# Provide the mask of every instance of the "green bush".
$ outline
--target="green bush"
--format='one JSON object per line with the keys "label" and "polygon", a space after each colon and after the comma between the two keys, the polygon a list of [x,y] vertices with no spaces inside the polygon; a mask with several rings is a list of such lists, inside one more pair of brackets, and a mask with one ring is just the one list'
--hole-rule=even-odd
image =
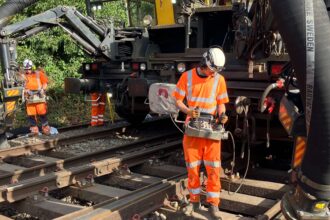
{"label": "green bush", "polygon": [[[49,99],[48,106],[49,112],[48,116],[51,124],[55,124],[60,126],[85,122],[90,121],[90,103],[85,103],[83,95],[69,95],[64,93],[63,88],[63,82],[66,77],[80,77],[78,71],[82,63],[92,61],[92,58],[85,54],[83,50],[59,27],[55,27],[46,31],[18,43],[18,62],[20,63],[27,58],[32,60],[37,67],[42,67],[46,72],[49,78],[49,87],[48,91]],[[85,1],[77,0],[46,0],[40,1],[32,6],[24,10],[24,12],[14,17],[11,23],[21,21],[28,17],[32,16],[61,5],[75,6],[80,11],[86,15]],[[127,20],[123,1],[108,3],[104,4],[102,11],[98,12],[96,16],[103,19],[112,17],[115,20]],[[19,127],[27,124],[24,106],[21,106],[17,111],[14,127]],[[1,5],[5,0],[0,0]]]}

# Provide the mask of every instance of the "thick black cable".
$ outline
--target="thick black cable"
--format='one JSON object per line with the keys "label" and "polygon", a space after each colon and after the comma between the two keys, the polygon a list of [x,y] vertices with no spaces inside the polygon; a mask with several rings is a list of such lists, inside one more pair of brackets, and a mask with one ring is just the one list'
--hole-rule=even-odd
{"label": "thick black cable", "polygon": [[[298,83],[306,113],[307,108],[312,102],[312,109],[310,121],[310,127],[308,135],[307,146],[301,168],[301,176],[305,178],[298,178],[298,185],[307,193],[321,199],[329,200],[330,196],[330,192],[327,188],[330,184],[330,104],[329,96],[330,92],[329,81],[330,83],[330,76],[329,72],[330,66],[329,58],[330,54],[330,21],[326,6],[323,0],[280,0],[271,0],[275,21],[279,24],[278,27],[287,49],[298,80]],[[314,80],[314,86],[308,85],[307,76],[309,80]],[[311,64],[315,64],[315,72],[311,71]],[[315,59],[312,55],[306,55],[315,52]],[[312,185],[310,181],[317,183]]]}

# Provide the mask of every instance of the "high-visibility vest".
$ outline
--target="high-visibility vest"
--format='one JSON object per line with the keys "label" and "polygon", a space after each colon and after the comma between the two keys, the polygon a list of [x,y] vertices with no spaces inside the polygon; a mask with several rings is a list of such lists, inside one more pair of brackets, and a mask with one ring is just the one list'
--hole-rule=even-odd
{"label": "high-visibility vest", "polygon": [[46,76],[43,71],[35,71],[34,73],[30,74],[26,74],[26,81],[25,88],[31,90],[40,90],[42,88],[42,84],[47,83],[48,83],[48,80]]}
{"label": "high-visibility vest", "polygon": [[203,113],[206,113],[214,115],[216,114],[217,106],[221,104],[227,103],[229,100],[228,96],[225,82],[224,77],[219,74],[215,74],[214,76],[209,76],[205,78],[198,76],[196,67],[182,74],[177,84],[175,92],[173,93],[174,97],[178,100],[183,100],[185,97],[187,102],[188,107],[192,109],[199,106],[199,110]]}

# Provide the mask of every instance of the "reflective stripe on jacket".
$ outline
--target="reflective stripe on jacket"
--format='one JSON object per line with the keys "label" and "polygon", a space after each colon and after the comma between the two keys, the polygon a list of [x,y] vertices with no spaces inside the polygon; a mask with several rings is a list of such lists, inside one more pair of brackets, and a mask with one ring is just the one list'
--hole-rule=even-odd
{"label": "reflective stripe on jacket", "polygon": [[183,73],[178,82],[176,89],[173,94],[177,100],[182,100],[186,97],[188,107],[191,108],[199,107],[201,112],[210,114],[215,115],[217,107],[217,105],[223,104],[228,102],[229,100],[227,92],[226,84],[223,76],[219,74],[215,74],[214,76],[210,76],[203,78],[198,76],[196,68],[190,70]]}
{"label": "reflective stripe on jacket", "polygon": [[44,72],[42,71],[36,71],[29,74],[25,74],[26,79],[25,88],[25,89],[32,90],[39,90],[41,89],[43,84],[48,83],[48,79]]}

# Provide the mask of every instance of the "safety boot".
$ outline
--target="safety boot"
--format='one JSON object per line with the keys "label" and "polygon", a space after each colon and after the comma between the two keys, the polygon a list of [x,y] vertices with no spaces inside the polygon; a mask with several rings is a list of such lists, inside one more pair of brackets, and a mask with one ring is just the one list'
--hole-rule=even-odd
{"label": "safety boot", "polygon": [[30,129],[31,133],[35,135],[38,135],[39,133],[39,128],[36,126],[31,126]]}
{"label": "safety boot", "polygon": [[208,210],[208,211],[212,218],[212,220],[222,220],[220,212],[218,206],[210,205],[209,209]]}
{"label": "safety boot", "polygon": [[50,135],[50,126],[48,125],[44,125],[46,126],[42,126],[42,133],[45,135]]}
{"label": "safety boot", "polygon": [[187,206],[183,208],[183,212],[186,216],[190,216],[194,213],[192,212],[195,212],[200,209],[201,205],[200,202],[190,202]]}

